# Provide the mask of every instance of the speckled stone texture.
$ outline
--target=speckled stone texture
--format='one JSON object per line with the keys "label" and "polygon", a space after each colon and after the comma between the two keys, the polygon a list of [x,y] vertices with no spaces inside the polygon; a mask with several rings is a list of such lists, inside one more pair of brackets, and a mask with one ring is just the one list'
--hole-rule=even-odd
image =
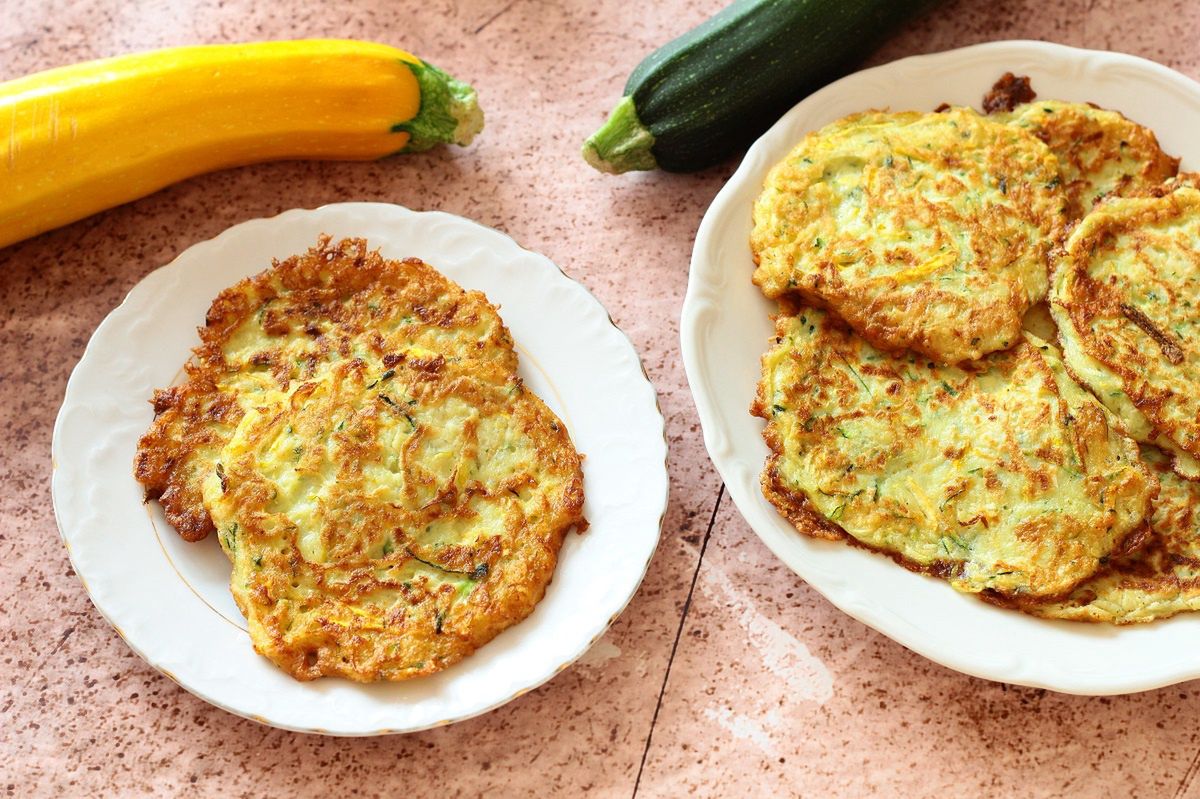
{"label": "speckled stone texture", "polygon": [[[1200,797],[1200,692],[1195,683],[1128,697],[1089,699],[988,683],[938,667],[843,615],[775,560],[734,511],[706,457],[678,354],[677,327],[694,230],[735,161],[697,175],[599,176],[577,157],[579,143],[604,117],[631,68],[651,49],[721,8],[721,0],[651,3],[472,0],[425,3],[379,0],[348,4],[230,0],[125,3],[118,0],[5,0],[0,3],[0,79],[74,61],[160,46],[302,36],[358,37],[398,43],[476,85],[488,114],[488,129],[473,147],[369,164],[281,163],[211,174],[0,252],[0,485],[0,793],[9,796],[634,796],[1073,796]],[[245,219],[344,200],[380,200],[468,215],[551,257],[598,296],[638,348],[660,393],[670,435],[672,499],[660,548],[641,591],[607,636],[579,663],[543,687],[484,717],[428,733],[373,739],[330,739],[278,731],[229,715],[198,700],[140,661],[96,612],[71,569],[55,528],[49,493],[51,427],[69,374],[94,327],[140,278],[190,245]],[[1190,0],[958,0],[901,31],[870,63],[996,39],[1036,38],[1142,54],[1200,79],[1200,5]]]}

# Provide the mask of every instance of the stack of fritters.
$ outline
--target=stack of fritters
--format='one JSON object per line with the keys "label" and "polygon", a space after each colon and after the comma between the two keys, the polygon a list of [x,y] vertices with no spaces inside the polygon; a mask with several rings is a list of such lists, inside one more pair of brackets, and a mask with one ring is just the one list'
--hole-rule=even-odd
{"label": "stack of fritters", "polygon": [[315,248],[223,291],[212,304],[185,384],[155,394],[156,421],[139,443],[135,473],[185,539],[196,540],[214,530],[233,565],[231,588],[257,651],[300,680],[333,674],[363,681],[427,675],[453,664],[532,611],[550,581],[565,531],[582,522],[582,464],[560,420],[521,384],[510,334],[482,293],[465,291],[419,260],[386,261],[358,238],[334,244],[324,236]]}
{"label": "stack of fritters", "polygon": [[1106,570],[1059,604],[1035,610],[1043,615],[1118,622],[1145,621],[1200,607],[1200,481],[1200,359],[1196,336],[1200,323],[1200,181],[1196,175],[1183,175],[1162,185],[1099,203],[1073,230],[1055,267],[1049,301],[1068,368],[1119,420],[1123,428],[1142,444],[1143,458],[1159,474],[1161,490],[1149,521],[1153,534],[1142,551],[1111,562]]}
{"label": "stack of fritters", "polygon": [[764,435],[771,451],[762,477],[764,494],[801,532],[883,551],[910,568],[943,577],[957,589],[1046,617],[1123,623],[1150,620],[1200,606],[1200,449],[1200,356],[1190,345],[1200,318],[1200,191],[1193,177],[1174,178],[1179,161],[1162,153],[1152,132],[1115,113],[1086,104],[1033,102],[986,117],[960,107],[927,114],[870,112],[845,118],[807,136],[769,175],[754,209],[755,284],[779,303],[774,344],[763,358],[763,374],[751,412],[767,420]]}

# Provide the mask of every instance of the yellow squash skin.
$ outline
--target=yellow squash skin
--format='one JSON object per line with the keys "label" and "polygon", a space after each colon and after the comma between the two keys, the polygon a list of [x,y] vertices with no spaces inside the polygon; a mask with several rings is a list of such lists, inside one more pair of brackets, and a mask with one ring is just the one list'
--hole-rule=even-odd
{"label": "yellow squash skin", "polygon": [[410,132],[396,129],[422,112],[421,85],[412,68],[425,68],[466,94],[466,118],[452,132],[452,139],[465,144],[482,124],[472,91],[407,53],[387,45],[344,40],[303,40],[174,48],[78,64],[39,73],[0,84],[0,126],[4,153],[0,171],[0,247],[156,191],[170,184],[207,171],[270,160],[303,158],[369,160],[400,151],[410,146]]}

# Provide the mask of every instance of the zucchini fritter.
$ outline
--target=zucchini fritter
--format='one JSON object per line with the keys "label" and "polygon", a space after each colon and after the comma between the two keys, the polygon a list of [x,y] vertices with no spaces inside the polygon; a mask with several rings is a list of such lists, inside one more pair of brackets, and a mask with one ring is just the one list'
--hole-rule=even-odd
{"label": "zucchini fritter", "polygon": [[1023,607],[1029,612],[1046,618],[1122,624],[1152,621],[1172,616],[1184,611],[1200,610],[1200,484],[1182,479],[1171,470],[1169,457],[1152,447],[1142,446],[1142,456],[1158,476],[1161,488],[1150,518],[1150,534],[1144,546],[1131,554],[1115,558],[1095,576],[1081,585],[1066,599],[1060,602]]}
{"label": "zucchini fritter", "polygon": [[1059,329],[1065,359],[1073,374],[1124,422],[1134,439],[1162,447],[1175,456],[1174,470],[1191,480],[1200,478],[1200,352],[1195,345],[1200,328],[1200,196],[1195,176],[1182,176],[1164,188],[1135,197],[1110,199],[1098,205],[1075,228],[1055,269],[1049,307]]}
{"label": "zucchini fritter", "polygon": [[1090,575],[1141,526],[1158,484],[1139,459],[1137,447],[1111,420],[1107,411],[1069,378],[1053,346],[1028,335],[1008,350],[960,367],[940,367],[914,354],[890,356],[872,348],[825,311],[795,306],[777,316],[775,346],[763,356],[763,373],[752,412],[767,420],[764,436],[771,451],[761,480],[766,497],[803,533],[829,539],[845,539],[888,554],[910,568],[944,577],[959,591],[1043,597],[1060,597]]}
{"label": "zucchini fritter", "polygon": [[458,661],[531,612],[550,581],[565,532],[580,520],[582,493],[580,461],[561,423],[511,372],[493,367],[464,370],[402,361],[382,372],[358,359],[342,359],[317,379],[294,383],[287,391],[269,391],[247,411],[204,482],[204,500],[217,526],[222,547],[233,562],[232,593],[247,619],[255,649],[300,680],[335,674],[357,680],[400,679],[438,671]]}
{"label": "zucchini fritter", "polygon": [[1081,219],[1100,199],[1109,196],[1122,196],[1158,185],[1176,174],[1179,162],[1162,151],[1153,132],[1118,113],[1087,104],[1047,100],[1024,104],[1007,113],[997,114],[994,118],[1027,130],[1046,143],[1057,160],[1067,198],[1067,213],[1071,220]]}
{"label": "zucchini fritter", "polygon": [[482,293],[465,291],[419,260],[385,261],[362,240],[348,239],[334,245],[324,236],[315,249],[273,264],[272,268],[222,291],[210,307],[184,384],[154,392],[155,421],[138,445],[134,474],[145,488],[147,498],[159,499],[168,520],[187,541],[203,539],[214,527],[202,503],[200,485],[254,395],[271,388],[286,389],[294,380],[313,379],[337,359],[358,356],[377,363],[415,349],[427,358],[466,359],[495,363],[515,373],[517,362],[510,335]]}
{"label": "zucchini fritter", "polygon": [[530,613],[546,591],[565,532],[582,521],[582,462],[560,420],[522,385],[510,336],[492,305],[479,292],[466,292],[420,260],[386,261],[357,238],[333,244],[323,236],[317,247],[221,292],[210,310],[185,384],[155,395],[156,420],[139,443],[135,472],[185,538],[197,539],[213,528],[233,565],[231,587],[257,651],[300,680],[335,674],[359,681],[404,679],[445,669]]}
{"label": "zucchini fritter", "polygon": [[770,299],[796,292],[809,303],[834,310],[874,346],[891,351],[913,349],[940,363],[954,364],[1011,346],[1019,340],[1023,312],[1044,297],[1047,287],[1047,253],[1063,234],[1065,200],[1055,159],[1044,143],[1023,130],[991,120],[963,107],[940,113],[866,113],[850,116],[807,136],[771,173],[755,205],[751,244],[757,267],[753,280]]}

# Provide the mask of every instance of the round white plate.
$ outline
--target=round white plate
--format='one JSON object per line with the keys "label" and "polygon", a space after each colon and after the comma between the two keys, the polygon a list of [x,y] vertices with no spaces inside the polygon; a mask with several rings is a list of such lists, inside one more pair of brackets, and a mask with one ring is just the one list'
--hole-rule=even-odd
{"label": "round white plate", "polygon": [[[501,233],[444,212],[420,213],[383,203],[345,203],[246,222],[193,247],[140,282],[98,328],[71,377],[54,431],[52,491],[58,524],[76,570],[98,609],[141,657],[194,694],[233,713],[286,729],[342,735],[367,735],[418,730],[467,718],[499,706],[544,682],[574,661],[605,631],[636,591],[657,543],[667,499],[664,426],[655,395],[631,342],[616,328],[599,302],[545,257],[525,250]],[[533,614],[456,666],[434,676],[398,683],[363,685],[339,679],[298,682],[255,653],[228,588],[230,568],[213,536],[192,545],[182,541],[162,516],[157,503],[143,505],[141,488],[131,475],[136,442],[152,421],[151,391],[177,381],[212,299],[225,287],[315,243],[320,233],[364,237],[387,258],[420,257],[466,288],[480,289],[497,305],[516,342],[524,380],[567,424],[576,447],[584,454],[586,533],[568,535],[552,582]]]}
{"label": "round white plate", "polygon": [[1135,57],[1037,42],[1013,41],[990,43],[937,54],[913,57],[853,74],[817,92],[792,109],[751,147],[740,167],[714,200],[698,231],[681,323],[682,348],[687,375],[702,423],[706,446],[742,516],[774,553],[840,609],[922,655],[959,671],[990,679],[1083,694],[1108,694],[1141,691],[1200,676],[1200,616],[1192,614],[1150,625],[1125,628],[1043,621],[995,608],[951,589],[945,582],[908,572],[886,558],[840,544],[814,540],[798,534],[760,494],[759,475],[768,451],[761,437],[763,423],[748,412],[759,375],[759,360],[773,331],[768,316],[774,309],[750,281],[753,265],[748,245],[752,206],[767,172],[807,133],[852,112],[875,108],[931,110],[944,102],[979,107],[983,95],[1005,71],[1030,76],[1039,98],[1090,101],[1118,111],[1155,131],[1165,151],[1183,157],[1183,168],[1200,169],[1200,84],[1160,65]]}

